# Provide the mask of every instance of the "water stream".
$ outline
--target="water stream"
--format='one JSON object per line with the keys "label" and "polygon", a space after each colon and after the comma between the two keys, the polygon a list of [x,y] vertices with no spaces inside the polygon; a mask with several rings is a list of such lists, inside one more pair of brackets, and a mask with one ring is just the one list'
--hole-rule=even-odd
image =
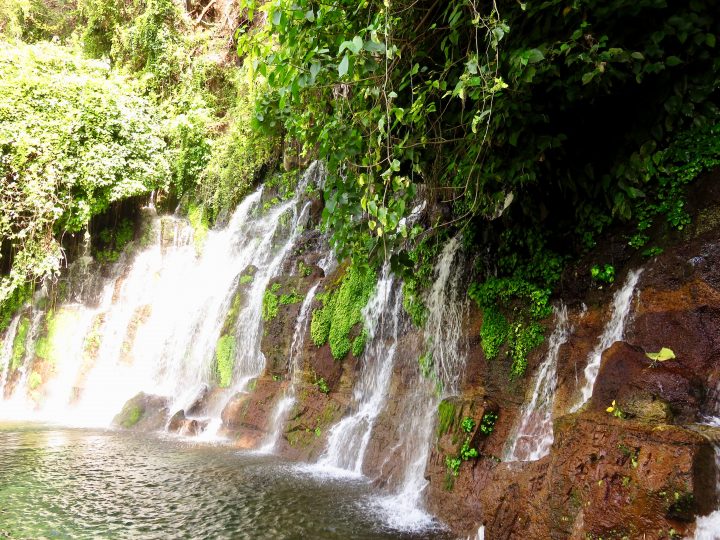
{"label": "water stream", "polygon": [[463,264],[459,238],[455,237],[446,244],[439,258],[434,271],[434,282],[426,300],[428,316],[423,333],[426,347],[423,367],[417,364],[414,379],[408,385],[409,392],[402,402],[398,417],[402,419],[398,426],[397,441],[393,453],[401,464],[396,478],[389,479],[395,487],[392,493],[376,500],[374,504],[392,526],[406,530],[417,530],[433,526],[434,518],[425,511],[425,492],[428,482],[424,477],[435,434],[438,405],[443,398],[455,395],[459,392],[459,382],[466,363],[464,336],[462,330],[468,308],[467,297],[462,287]]}
{"label": "water stream", "polygon": [[361,359],[362,367],[360,375],[354,389],[351,407],[353,412],[337,423],[330,431],[326,451],[318,461],[318,466],[348,471],[360,475],[363,471],[363,461],[375,422],[385,405],[394,364],[398,338],[402,322],[402,294],[386,264],[374,292],[363,312],[368,338],[366,349]]}
{"label": "water stream", "polygon": [[276,446],[281,434],[288,415],[296,401],[296,390],[301,371],[300,363],[310,320],[310,311],[319,283],[318,281],[308,292],[301,306],[296,322],[288,359],[288,373],[289,383],[287,388],[277,403],[271,419],[271,426],[268,434],[258,450],[261,453],[272,453]]}
{"label": "water stream", "polygon": [[630,314],[636,287],[643,269],[639,269],[629,272],[624,285],[614,294],[612,306],[612,314],[601,335],[596,346],[590,355],[584,374],[585,383],[581,389],[579,400],[571,410],[573,412],[579,410],[588,400],[591,396],[600,367],[603,352],[616,342],[622,340]]}
{"label": "water stream", "polygon": [[566,342],[572,330],[569,324],[566,305],[555,308],[555,327],[548,341],[548,348],[545,358],[538,369],[532,389],[531,398],[523,407],[517,426],[509,438],[509,442],[503,460],[508,461],[532,461],[540,459],[549,453],[553,440],[553,433],[552,416],[554,397],[557,381],[557,364],[561,346]]}

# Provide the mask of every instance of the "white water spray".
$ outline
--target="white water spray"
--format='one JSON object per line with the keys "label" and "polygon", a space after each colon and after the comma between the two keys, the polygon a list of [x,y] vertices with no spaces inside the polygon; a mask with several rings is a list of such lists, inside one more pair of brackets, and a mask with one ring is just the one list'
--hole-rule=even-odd
{"label": "white water spray", "polygon": [[584,371],[585,383],[581,390],[581,396],[577,404],[572,408],[571,413],[579,410],[591,397],[596,379],[600,368],[602,353],[614,343],[623,339],[626,325],[629,318],[635,291],[642,269],[629,272],[625,284],[614,294],[611,317],[602,333],[596,346],[590,355],[587,366]]}
{"label": "white water spray", "polygon": [[[128,399],[141,391],[169,398],[173,411],[191,406],[204,389],[215,384],[215,348],[237,289],[239,277],[248,267],[255,266],[255,272],[240,313],[234,333],[238,343],[234,377],[229,391],[239,391],[264,368],[264,357],[260,351],[262,298],[267,284],[278,272],[308,214],[309,203],[302,202],[306,184],[325,173],[318,162],[308,169],[297,189],[295,197],[266,211],[260,209],[262,187],[245,199],[222,230],[193,231],[186,220],[173,217],[155,217],[140,247],[135,240],[135,255],[123,254],[112,270],[114,276],[105,283],[98,302],[58,306],[53,316],[63,312],[74,322],[45,337],[44,347],[53,350],[52,370],[35,358],[34,350],[46,313],[42,310],[34,309],[23,362],[16,373],[7,373],[7,361],[3,367],[3,384],[13,380],[13,399],[0,402],[0,417],[15,416],[80,425],[107,425]],[[49,377],[35,393],[27,376],[38,364]],[[219,410],[210,411],[210,426],[219,426]],[[12,348],[7,331],[2,356]]]}
{"label": "white water spray", "polygon": [[548,341],[548,350],[536,376],[530,401],[526,403],[522,410],[518,424],[509,439],[510,442],[504,457],[504,461],[535,461],[548,454],[554,438],[553,433],[552,417],[553,403],[557,380],[556,371],[560,348],[567,340],[572,330],[569,324],[566,306],[562,305],[555,309],[555,327]]}

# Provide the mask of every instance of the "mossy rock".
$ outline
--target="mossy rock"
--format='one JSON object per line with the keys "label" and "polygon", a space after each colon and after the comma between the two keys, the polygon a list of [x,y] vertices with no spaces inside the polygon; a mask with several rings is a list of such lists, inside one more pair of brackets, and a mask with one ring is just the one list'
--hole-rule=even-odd
{"label": "mossy rock", "polygon": [[626,398],[623,403],[623,411],[636,419],[652,423],[672,423],[673,415],[670,405],[666,402],[660,399],[650,395],[641,394]]}
{"label": "mossy rock", "polygon": [[169,415],[169,400],[163,397],[147,394],[141,392],[127,402],[119,414],[114,417],[112,426],[139,431],[156,431],[164,428],[167,422]]}

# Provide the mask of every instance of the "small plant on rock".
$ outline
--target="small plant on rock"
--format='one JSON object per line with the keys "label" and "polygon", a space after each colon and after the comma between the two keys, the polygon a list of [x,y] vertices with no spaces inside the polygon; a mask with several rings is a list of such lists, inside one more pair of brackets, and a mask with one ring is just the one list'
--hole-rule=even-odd
{"label": "small plant on rock", "polygon": [[614,282],[615,276],[615,268],[611,265],[605,264],[604,266],[598,265],[594,265],[591,269],[591,275],[593,279],[600,282],[609,284]]}
{"label": "small plant on rock", "polygon": [[606,412],[612,415],[617,418],[623,419],[627,417],[627,414],[621,410],[620,406],[613,400],[611,405],[606,409]]}
{"label": "small plant on rock", "polygon": [[466,461],[475,458],[479,457],[479,453],[477,449],[470,447],[470,441],[468,436],[465,440],[461,448],[460,453],[461,458]]}
{"label": "small plant on rock", "polygon": [[459,474],[459,470],[461,463],[461,459],[457,457],[446,456],[446,465],[450,474],[456,478]]}
{"label": "small plant on rock", "polygon": [[484,414],[479,428],[482,433],[487,436],[491,434],[494,430],[494,427],[498,417],[497,413],[493,412],[489,412]]}
{"label": "small plant on rock", "polygon": [[316,378],[315,384],[320,392],[324,393],[325,394],[329,394],[330,390],[330,388],[326,380],[322,377],[317,379]]}

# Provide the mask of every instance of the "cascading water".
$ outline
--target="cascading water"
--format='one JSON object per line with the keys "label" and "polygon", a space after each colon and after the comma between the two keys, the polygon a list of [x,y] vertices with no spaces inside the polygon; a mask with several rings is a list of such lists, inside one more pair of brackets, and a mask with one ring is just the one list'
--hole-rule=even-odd
{"label": "cascading water", "polygon": [[398,427],[398,442],[394,450],[401,465],[398,478],[390,480],[396,487],[394,494],[375,500],[375,505],[393,527],[401,529],[421,529],[432,525],[435,519],[424,511],[424,491],[428,483],[425,473],[435,431],[438,405],[443,398],[457,394],[460,379],[464,369],[466,360],[462,328],[468,307],[466,296],[461,287],[463,266],[459,237],[454,237],[443,250],[434,270],[434,282],[426,301],[428,316],[424,331],[426,350],[425,358],[427,363],[422,373],[420,366],[416,366],[415,379],[408,386],[413,389],[404,401],[399,415],[403,420]]}
{"label": "cascading water", "polygon": [[531,400],[523,407],[517,427],[509,439],[509,444],[503,461],[532,461],[540,459],[549,453],[553,440],[552,412],[553,402],[557,380],[556,374],[557,364],[560,348],[567,340],[572,330],[569,324],[566,306],[562,305],[555,309],[555,327],[548,341],[548,350],[545,358],[538,370],[533,387]]}
{"label": "cascading water", "polygon": [[15,338],[20,320],[20,315],[16,315],[11,321],[6,331],[6,335],[5,339],[2,343],[2,348],[0,348],[0,401],[3,396],[3,392],[12,360],[13,346],[13,342]]}
{"label": "cascading water", "polygon": [[[18,416],[85,425],[107,425],[128,399],[141,391],[170,398],[173,411],[185,408],[215,382],[214,365],[215,347],[237,289],[240,274],[251,266],[255,269],[233,332],[238,343],[232,384],[228,392],[239,391],[264,368],[264,357],[260,350],[262,300],[267,283],[276,275],[308,214],[309,203],[301,204],[306,185],[325,173],[321,164],[315,163],[306,171],[293,198],[266,211],[260,210],[262,187],[248,197],[237,208],[225,229],[208,231],[204,239],[200,231],[193,232],[185,220],[172,217],[154,217],[146,237],[134,256],[124,254],[115,266],[113,278],[106,282],[97,302],[64,304],[50,312],[33,307],[22,362],[11,370],[9,361],[3,361],[4,394],[12,399],[0,402],[0,416]],[[27,323],[21,318],[7,329],[2,348],[3,359],[12,356],[18,328]],[[40,375],[34,372],[36,364],[43,368],[41,386],[35,391]],[[46,327],[46,335],[39,337],[40,327]],[[42,348],[43,355],[35,354],[35,347]],[[219,409],[209,413],[217,418]]]}
{"label": "cascading water", "polygon": [[[698,517],[696,521],[696,528],[694,538],[696,540],[718,540],[720,537],[720,508],[706,516]],[[714,441],[715,460],[716,472],[716,494],[720,499],[720,441]],[[720,429],[720,417],[713,417],[708,420],[708,424]]]}
{"label": "cascading water", "polygon": [[614,294],[612,309],[612,314],[602,333],[596,346],[590,355],[588,363],[584,371],[585,383],[581,390],[581,396],[577,404],[572,408],[571,413],[579,410],[588,400],[591,396],[600,367],[602,353],[614,343],[623,339],[625,328],[630,314],[636,286],[642,273],[642,269],[629,272],[625,284]]}
{"label": "cascading water", "polygon": [[352,403],[354,412],[344,418],[331,429],[326,450],[318,462],[319,467],[345,470],[357,474],[362,474],[363,460],[371,436],[375,421],[385,405],[396,352],[398,338],[401,327],[402,295],[386,265],[373,295],[364,309],[363,314],[368,335],[368,344],[362,358],[363,365],[359,380],[355,386]]}
{"label": "cascading water", "polygon": [[301,370],[300,361],[310,320],[309,314],[319,283],[318,281],[308,292],[301,306],[296,322],[288,359],[289,383],[288,387],[276,405],[271,421],[271,425],[268,435],[258,450],[262,453],[271,453],[275,448],[280,437],[284,423],[296,400],[296,389]]}

